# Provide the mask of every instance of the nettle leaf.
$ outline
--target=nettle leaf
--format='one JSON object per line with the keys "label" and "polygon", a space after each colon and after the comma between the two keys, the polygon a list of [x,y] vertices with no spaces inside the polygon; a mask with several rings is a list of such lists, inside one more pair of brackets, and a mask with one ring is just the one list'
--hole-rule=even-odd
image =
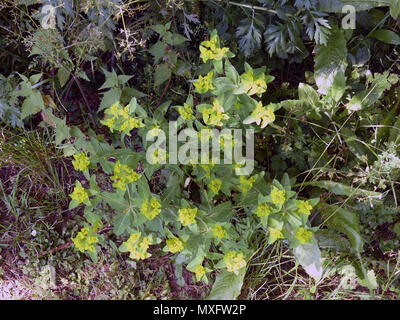
{"label": "nettle leaf", "polygon": [[256,28],[254,19],[248,19],[246,18],[241,21],[239,26],[236,31],[236,35],[239,39],[238,42],[239,48],[244,54],[247,57],[253,53],[256,49],[260,48],[261,42],[261,32]]}
{"label": "nettle leaf", "polygon": [[237,276],[231,272],[225,270],[221,272],[217,275],[210,294],[207,298],[207,300],[235,300],[240,295],[246,270],[245,268],[242,268]]}
{"label": "nettle leaf", "polygon": [[166,53],[167,44],[161,41],[158,41],[157,43],[150,47],[150,48],[148,51],[153,55],[154,59],[154,63],[157,64]]}
{"label": "nettle leaf", "polygon": [[41,93],[38,91],[32,91],[31,95],[25,99],[22,106],[21,115],[21,120],[31,115],[33,115],[37,113],[45,108],[43,99]]}
{"label": "nettle leaf", "polygon": [[328,226],[330,228],[334,229],[347,235],[350,241],[353,250],[357,253],[361,253],[363,249],[363,240],[361,236],[360,231],[359,219],[357,213],[348,209],[343,208],[335,205],[330,205],[324,204],[320,206],[320,211]]}
{"label": "nettle leaf", "polygon": [[[348,104],[347,108],[352,111],[358,111],[365,107],[371,106],[379,100],[385,91],[390,89],[393,84],[389,81],[390,77],[388,72],[384,72],[383,74],[376,73],[371,83],[366,90],[363,91],[354,96]],[[392,81],[397,83],[397,77]]]}
{"label": "nettle leaf", "polygon": [[297,245],[293,250],[293,253],[297,260],[300,264],[311,277],[317,282],[322,278],[323,271],[321,253],[317,241],[313,236],[311,243],[301,244]]}
{"label": "nettle leaf", "polygon": [[171,70],[168,65],[169,64],[164,63],[164,64],[159,65],[155,72],[154,77],[154,86],[158,86],[165,82],[166,81],[171,77]]}
{"label": "nettle leaf", "polygon": [[343,96],[345,89],[346,82],[345,71],[347,67],[347,53],[346,40],[343,31],[336,26],[332,29],[332,33],[326,46],[322,45],[317,45],[315,51],[316,53],[315,58],[314,75],[318,90],[319,93],[325,95],[331,94],[332,98],[337,101]]}

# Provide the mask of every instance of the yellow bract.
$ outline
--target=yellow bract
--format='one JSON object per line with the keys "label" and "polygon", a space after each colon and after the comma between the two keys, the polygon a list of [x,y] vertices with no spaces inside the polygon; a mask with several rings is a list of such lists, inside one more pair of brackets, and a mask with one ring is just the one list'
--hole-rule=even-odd
{"label": "yellow bract", "polygon": [[276,228],[272,228],[270,227],[268,228],[269,232],[269,243],[272,243],[279,239],[283,239],[284,237],[281,230]]}
{"label": "yellow bract", "polygon": [[203,278],[202,277],[206,274],[206,272],[205,268],[201,265],[197,265],[195,269],[196,280],[199,281]]}
{"label": "yellow bract", "polygon": [[264,107],[261,102],[259,102],[256,107],[253,111],[251,115],[257,125],[261,125],[261,128],[264,128],[269,124],[275,121],[275,116],[272,107],[268,106]]}
{"label": "yellow bract", "polygon": [[222,185],[222,181],[220,179],[216,178],[212,180],[211,180],[209,184],[209,187],[211,191],[215,194],[218,194],[220,189]]}
{"label": "yellow bract", "polygon": [[88,194],[84,188],[80,186],[76,186],[74,189],[74,190],[70,195],[71,199],[75,200],[79,203],[84,203],[89,197],[89,195]]}
{"label": "yellow bract", "polygon": [[130,136],[130,131],[134,128],[139,128],[145,125],[139,120],[134,118],[129,115],[129,106],[125,107],[121,106],[119,102],[115,102],[110,108],[106,109],[105,114],[107,115],[105,119],[100,122],[109,127],[111,132],[114,130],[120,131]]}
{"label": "yellow bract", "polygon": [[150,200],[150,202],[148,199],[143,202],[141,208],[141,213],[150,220],[154,219],[156,216],[160,214],[161,210],[162,207],[160,202],[154,197],[153,196]]}
{"label": "yellow bract", "polygon": [[227,233],[226,229],[221,226],[221,225],[218,224],[214,226],[212,230],[213,234],[216,238],[225,238],[227,237]]}
{"label": "yellow bract", "polygon": [[208,60],[215,60],[220,61],[229,52],[229,48],[226,47],[220,48],[218,35],[213,35],[209,41],[203,41],[200,45],[200,51],[201,55],[200,56],[202,59],[205,64]]}
{"label": "yellow bract", "polygon": [[235,251],[231,251],[224,255],[224,261],[228,272],[232,272],[238,275],[240,269],[245,267],[246,266],[246,262],[244,259],[243,253],[233,252]]}
{"label": "yellow bract", "polygon": [[119,160],[118,160],[115,165],[114,170],[114,176],[111,177],[111,180],[115,181],[113,185],[113,186],[122,190],[126,190],[126,185],[132,182],[134,182],[140,179],[141,175],[137,173],[126,165],[125,164],[121,164]]}
{"label": "yellow bract", "polygon": [[254,212],[257,216],[261,218],[261,217],[268,216],[272,212],[270,207],[265,203],[263,204],[259,204],[255,210]]}
{"label": "yellow bract", "polygon": [[245,194],[251,189],[253,185],[256,180],[255,176],[248,179],[245,178],[245,176],[240,176],[240,183],[239,187],[244,194]]}
{"label": "yellow bract", "polygon": [[86,154],[87,153],[82,152],[77,155],[73,155],[73,156],[75,160],[73,161],[72,162],[74,169],[80,171],[84,171],[88,169],[90,162]]}
{"label": "yellow bract", "polygon": [[301,227],[296,231],[296,235],[295,236],[298,241],[302,244],[306,244],[307,243],[311,240],[312,236],[312,232]]}
{"label": "yellow bract", "polygon": [[228,115],[224,113],[224,109],[220,103],[217,99],[214,99],[212,108],[208,108],[203,111],[203,118],[204,122],[208,125],[222,126],[223,125],[222,120],[226,120],[230,118],[229,117]]}
{"label": "yellow bract", "polygon": [[129,238],[126,242],[123,243],[130,254],[130,258],[134,260],[143,260],[151,256],[152,255],[147,252],[147,250],[152,242],[152,238],[151,235],[147,237],[142,237],[140,232],[136,232],[136,233],[131,234]]}
{"label": "yellow bract", "polygon": [[176,253],[182,251],[184,247],[183,243],[179,238],[175,237],[174,237],[167,240],[166,241],[167,246],[169,251],[172,253]]}
{"label": "yellow bract", "polygon": [[195,91],[201,94],[203,94],[209,91],[210,90],[214,89],[214,86],[212,82],[213,78],[213,71],[211,71],[204,77],[200,75],[198,79],[194,83],[194,85],[196,89]]}
{"label": "yellow bract", "polygon": [[179,220],[183,226],[186,226],[197,223],[196,222],[195,217],[196,217],[198,210],[197,208],[190,209],[188,208],[183,208],[185,209],[180,209],[178,210],[179,214]]}
{"label": "yellow bract", "polygon": [[298,209],[297,212],[299,213],[303,213],[310,216],[312,207],[307,201],[299,201],[297,204]]}
{"label": "yellow bract", "polygon": [[265,76],[266,75],[262,74],[257,77],[255,77],[253,70],[254,69],[251,69],[245,73],[241,75],[241,80],[244,87],[245,92],[250,96],[255,94],[260,95],[265,92],[267,88],[267,84],[265,80]]}
{"label": "yellow bract", "polygon": [[180,115],[183,119],[188,120],[193,118],[193,111],[190,106],[186,103],[183,104],[185,105],[178,107],[178,111]]}
{"label": "yellow bract", "polygon": [[96,233],[95,232],[95,228],[91,229],[92,228],[83,227],[74,239],[73,237],[72,240],[76,248],[82,253],[86,251],[95,252],[95,245],[98,241],[98,237]]}
{"label": "yellow bract", "polygon": [[273,186],[270,194],[273,204],[275,204],[277,206],[281,206],[285,201],[286,192],[285,190],[281,190]]}

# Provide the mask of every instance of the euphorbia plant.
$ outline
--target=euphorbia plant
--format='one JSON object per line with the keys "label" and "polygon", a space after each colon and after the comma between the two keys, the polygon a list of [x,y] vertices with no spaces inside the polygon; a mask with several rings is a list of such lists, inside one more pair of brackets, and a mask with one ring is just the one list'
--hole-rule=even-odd
{"label": "euphorbia plant", "polygon": [[[102,124],[121,135],[120,147],[116,148],[92,135],[89,142],[80,146],[83,150],[75,154],[73,163],[75,170],[83,170],[90,186],[86,188],[78,181],[72,195],[71,208],[84,204],[86,218],[91,225],[86,225],[73,240],[79,250],[89,252],[95,260],[98,249],[96,232],[105,216],[98,206],[101,202],[106,203],[115,211],[112,220],[115,235],[121,238],[120,252],[129,252],[129,258],[137,261],[150,257],[150,245],[161,244],[163,252],[171,253],[179,274],[183,264],[193,273],[197,281],[208,281],[208,275],[211,271],[219,269],[243,278],[247,263],[255,250],[251,235],[257,230],[264,232],[270,244],[284,238],[294,247],[313,243],[313,230],[307,219],[319,199],[300,199],[295,191],[291,191],[291,181],[286,173],[281,181],[268,181],[262,167],[256,164],[255,169],[244,175],[240,170],[248,159],[239,161],[234,157],[227,157],[227,163],[219,162],[221,151],[213,152],[211,156],[200,147],[210,139],[224,145],[224,151],[237,145],[242,146],[242,137],[232,135],[230,130],[252,130],[261,134],[265,129],[277,130],[275,112],[282,106],[274,103],[264,105],[263,96],[274,77],[266,74],[265,68],[254,69],[246,62],[244,74],[240,75],[228,60],[234,56],[227,47],[223,48],[215,30],[209,40],[201,43],[200,47],[205,73],[193,82],[194,88],[182,105],[172,106],[170,101],[165,102],[152,113],[141,106],[134,97],[126,106],[117,100],[106,109]],[[113,188],[113,192],[101,192],[96,180],[96,170],[98,163],[109,177]],[[135,152],[125,144],[125,135],[131,135],[133,128],[141,139],[143,151]],[[159,136],[169,136],[174,125],[179,137],[174,148]],[[155,171],[166,178],[161,192],[154,191],[154,175]],[[192,151],[184,164],[176,161],[185,151]],[[196,131],[195,135],[182,135],[186,130]],[[228,129],[220,134],[215,129]],[[192,153],[194,144],[198,152]],[[199,196],[195,196],[194,189],[198,190]]]}

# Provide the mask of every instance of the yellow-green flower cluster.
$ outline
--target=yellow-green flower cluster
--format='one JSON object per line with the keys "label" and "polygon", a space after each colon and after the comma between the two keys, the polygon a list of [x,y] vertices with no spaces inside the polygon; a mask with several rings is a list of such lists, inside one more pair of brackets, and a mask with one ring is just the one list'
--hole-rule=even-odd
{"label": "yellow-green flower cluster", "polygon": [[114,176],[111,177],[111,180],[115,181],[113,184],[114,187],[122,190],[126,190],[126,185],[132,182],[134,182],[140,179],[141,175],[137,173],[131,168],[128,167],[128,165],[123,164],[122,165],[118,159],[114,167]]}
{"label": "yellow-green flower cluster", "polygon": [[209,184],[209,187],[211,191],[215,194],[218,194],[220,189],[222,185],[222,181],[220,179],[216,178],[212,180],[211,180]]}
{"label": "yellow-green flower cluster", "polygon": [[189,120],[193,118],[193,111],[191,107],[186,103],[185,102],[183,106],[179,106],[178,109],[177,109],[181,117],[186,120]]}
{"label": "yellow-green flower cluster", "polygon": [[271,106],[264,107],[261,102],[259,102],[256,107],[253,111],[251,115],[257,125],[261,125],[261,128],[264,128],[269,124],[275,121],[275,115],[273,110]]}
{"label": "yellow-green flower cluster", "polygon": [[83,171],[87,170],[90,164],[90,162],[86,154],[87,153],[82,152],[76,155],[73,155],[74,159],[72,162],[74,169],[78,171]]}
{"label": "yellow-green flower cluster", "polygon": [[299,214],[303,213],[310,216],[312,207],[308,202],[309,201],[299,201],[297,204],[298,209],[297,211]]}
{"label": "yellow-green flower cluster", "polygon": [[80,231],[76,236],[75,238],[71,238],[76,248],[81,252],[89,251],[94,253],[95,251],[95,245],[98,241],[98,237],[95,231],[95,228],[91,228],[85,227],[80,230]]}
{"label": "yellow-green flower cluster", "polygon": [[222,120],[226,120],[230,118],[229,117],[228,115],[224,113],[224,109],[220,103],[217,99],[214,99],[212,107],[204,109],[202,113],[203,113],[203,118],[204,122],[208,125],[221,126],[223,125]]}
{"label": "yellow-green flower cluster", "polygon": [[203,41],[200,45],[201,58],[202,58],[204,63],[205,63],[209,60],[215,60],[220,61],[229,52],[229,48],[226,47],[220,48],[218,35],[216,34],[210,37],[212,38],[208,41]]}
{"label": "yellow-green flower cluster", "polygon": [[296,232],[295,236],[298,241],[302,244],[306,244],[307,243],[311,240],[312,236],[312,232],[304,228],[300,227]]}
{"label": "yellow-green flower cluster", "polygon": [[201,94],[203,94],[209,91],[210,90],[214,89],[214,86],[212,82],[213,80],[213,71],[211,71],[204,77],[200,75],[198,79],[194,83],[195,89],[196,87],[195,91]]}
{"label": "yellow-green flower cluster", "polygon": [[195,272],[196,280],[199,281],[201,280],[206,273],[206,271],[204,267],[200,264],[198,265],[197,265],[194,271]]}
{"label": "yellow-green flower cluster", "polygon": [[174,237],[167,240],[166,241],[166,242],[168,249],[171,253],[175,253],[179,252],[183,250],[184,246],[183,242],[178,238],[176,237]]}
{"label": "yellow-green flower cluster", "polygon": [[238,275],[240,269],[245,267],[246,265],[246,261],[245,261],[243,253],[236,252],[232,251],[226,253],[223,258],[228,272],[232,272]]}
{"label": "yellow-green flower cluster", "polygon": [[279,207],[280,206],[285,202],[286,196],[286,192],[285,190],[281,190],[273,186],[270,194],[273,204]]}
{"label": "yellow-green flower cluster", "polygon": [[248,179],[245,178],[245,176],[240,176],[239,180],[240,182],[240,183],[239,187],[241,191],[245,194],[251,189],[253,185],[256,180],[256,178],[255,177],[251,177]]}
{"label": "yellow-green flower cluster", "polygon": [[225,228],[218,224],[212,228],[212,230],[214,237],[219,238],[226,238],[227,236],[227,232]]}
{"label": "yellow-green flower cluster", "polygon": [[105,110],[106,118],[100,122],[109,127],[111,132],[115,130],[120,131],[130,136],[130,131],[134,128],[144,127],[144,124],[139,120],[134,118],[129,115],[129,105],[125,107],[125,108],[121,106],[119,102],[116,102],[109,108]]}
{"label": "yellow-green flower cluster", "polygon": [[259,218],[268,216],[268,215],[272,213],[272,211],[268,204],[264,203],[258,205],[254,212]]}
{"label": "yellow-green flower cluster", "polygon": [[179,220],[183,226],[186,226],[197,223],[196,222],[196,220],[195,220],[198,210],[197,208],[191,208],[193,209],[188,208],[178,209],[179,215]]}
{"label": "yellow-green flower cluster", "polygon": [[283,239],[284,237],[281,230],[276,228],[269,227],[268,229],[269,231],[269,243],[272,243],[279,239]]}
{"label": "yellow-green flower cluster", "polygon": [[257,76],[254,75],[254,72],[252,68],[245,73],[241,75],[241,81],[244,87],[245,92],[250,96],[255,94],[260,95],[265,92],[267,88],[267,84],[265,80],[265,76],[264,73],[261,74]]}
{"label": "yellow-green flower cluster", "polygon": [[127,241],[123,243],[130,254],[130,258],[134,260],[143,260],[151,256],[151,254],[147,252],[148,249],[150,244],[152,243],[152,239],[151,235],[146,237],[142,237],[140,232],[134,232],[136,233],[132,233]]}
{"label": "yellow-green flower cluster", "polygon": [[81,203],[87,203],[89,198],[89,195],[85,189],[81,186],[75,186],[74,190],[70,195],[71,199],[75,200],[76,201],[80,204]]}
{"label": "yellow-green flower cluster", "polygon": [[144,201],[143,202],[141,208],[141,213],[150,220],[154,219],[154,218],[160,214],[161,210],[162,207],[160,202],[154,197],[151,197],[151,200],[147,199]]}

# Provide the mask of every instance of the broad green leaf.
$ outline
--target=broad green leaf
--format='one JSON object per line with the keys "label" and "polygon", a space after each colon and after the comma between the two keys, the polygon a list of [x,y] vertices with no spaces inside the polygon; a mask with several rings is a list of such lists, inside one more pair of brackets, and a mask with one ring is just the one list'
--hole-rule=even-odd
{"label": "broad green leaf", "polygon": [[400,15],[400,1],[392,0],[392,4],[390,6],[390,12],[391,16],[395,19]]}
{"label": "broad green leaf", "polygon": [[361,253],[363,249],[363,240],[360,233],[360,228],[358,216],[356,212],[334,205],[320,204],[320,211],[324,219],[329,227],[338,231],[346,234],[349,239],[353,249],[356,253]]}
{"label": "broad green leaf", "polygon": [[297,260],[300,264],[311,277],[317,282],[322,278],[322,274],[323,272],[321,254],[317,242],[313,236],[312,242],[298,245],[293,249],[293,253]]}
{"label": "broad green leaf", "polygon": [[326,95],[331,94],[332,98],[337,101],[341,98],[345,90],[346,81],[345,72],[347,65],[347,53],[346,40],[343,31],[336,26],[332,28],[331,36],[326,46],[324,45],[317,45],[315,51],[316,53],[315,58],[314,75],[316,83],[318,87],[318,93]]}
{"label": "broad green leaf", "polygon": [[161,64],[156,70],[154,76],[154,86],[158,86],[165,82],[166,81],[171,77],[171,71],[168,65],[169,64]]}
{"label": "broad green leaf", "polygon": [[207,300],[235,300],[240,295],[246,270],[245,268],[242,268],[237,276],[231,272],[225,270],[218,274],[212,288],[210,294],[207,298]]}
{"label": "broad green leaf", "polygon": [[395,45],[399,45],[400,43],[400,36],[393,32],[393,31],[385,29],[378,29],[380,30],[376,30],[370,33],[369,36],[373,37],[379,40],[388,44]]}
{"label": "broad green leaf", "polygon": [[154,59],[154,63],[157,64],[166,53],[167,44],[161,41],[158,41],[157,43],[150,47],[150,48],[148,51],[153,55]]}
{"label": "broad green leaf", "polygon": [[21,115],[21,120],[24,119],[29,116],[35,114],[45,108],[43,99],[41,93],[38,91],[33,91],[30,96],[25,99],[22,106]]}
{"label": "broad green leaf", "polygon": [[383,197],[382,193],[352,187],[338,182],[325,180],[321,180],[323,181],[307,182],[302,184],[305,185],[313,186],[325,189],[337,195],[354,196],[354,195],[363,196],[367,196],[373,198],[380,199]]}
{"label": "broad green leaf", "polygon": [[119,236],[123,234],[128,229],[131,224],[133,220],[133,217],[131,211],[129,211],[125,213],[123,212],[117,216],[117,217],[114,222],[114,231],[115,235]]}

